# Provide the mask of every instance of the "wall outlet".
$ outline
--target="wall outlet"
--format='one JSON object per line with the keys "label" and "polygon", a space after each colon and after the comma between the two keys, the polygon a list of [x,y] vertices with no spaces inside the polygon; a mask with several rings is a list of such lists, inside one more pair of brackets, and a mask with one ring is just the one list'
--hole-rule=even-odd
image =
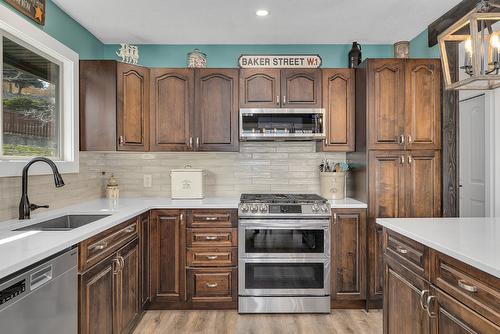
{"label": "wall outlet", "polygon": [[143,175],[143,186],[146,188],[151,188],[152,186],[152,175],[150,174],[147,174]]}

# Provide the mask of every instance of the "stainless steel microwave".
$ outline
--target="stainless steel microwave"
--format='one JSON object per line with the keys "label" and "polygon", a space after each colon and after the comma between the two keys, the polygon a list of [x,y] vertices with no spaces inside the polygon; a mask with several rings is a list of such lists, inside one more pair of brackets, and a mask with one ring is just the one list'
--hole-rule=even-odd
{"label": "stainless steel microwave", "polygon": [[324,123],[325,109],[307,109],[265,108],[261,109],[253,108],[240,108],[240,140],[244,141],[259,140],[265,140],[269,141],[278,140],[321,140],[325,138],[325,128]]}

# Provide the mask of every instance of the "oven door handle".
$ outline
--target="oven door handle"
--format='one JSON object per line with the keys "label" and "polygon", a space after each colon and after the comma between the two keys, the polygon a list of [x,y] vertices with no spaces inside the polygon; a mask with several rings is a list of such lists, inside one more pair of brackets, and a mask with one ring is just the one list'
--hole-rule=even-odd
{"label": "oven door handle", "polygon": [[307,225],[296,223],[284,223],[266,222],[244,223],[240,223],[238,227],[245,229],[264,229],[268,230],[275,229],[292,229],[303,230],[320,229],[325,230],[330,228],[330,224],[328,220],[327,222],[316,223]]}

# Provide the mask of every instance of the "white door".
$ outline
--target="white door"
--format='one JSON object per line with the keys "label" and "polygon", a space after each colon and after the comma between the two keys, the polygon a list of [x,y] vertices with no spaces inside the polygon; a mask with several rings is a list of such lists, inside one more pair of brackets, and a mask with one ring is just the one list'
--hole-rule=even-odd
{"label": "white door", "polygon": [[485,197],[486,193],[485,184],[485,96],[481,95],[460,102],[459,109],[459,171],[460,193],[460,217],[485,217]]}

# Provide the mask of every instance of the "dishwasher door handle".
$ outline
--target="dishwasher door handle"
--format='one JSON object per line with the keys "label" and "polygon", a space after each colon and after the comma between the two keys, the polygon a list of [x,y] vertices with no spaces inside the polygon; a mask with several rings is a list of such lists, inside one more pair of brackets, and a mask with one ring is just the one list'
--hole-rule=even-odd
{"label": "dishwasher door handle", "polygon": [[50,265],[30,275],[30,290],[33,291],[52,279],[53,275],[53,269],[52,265]]}

